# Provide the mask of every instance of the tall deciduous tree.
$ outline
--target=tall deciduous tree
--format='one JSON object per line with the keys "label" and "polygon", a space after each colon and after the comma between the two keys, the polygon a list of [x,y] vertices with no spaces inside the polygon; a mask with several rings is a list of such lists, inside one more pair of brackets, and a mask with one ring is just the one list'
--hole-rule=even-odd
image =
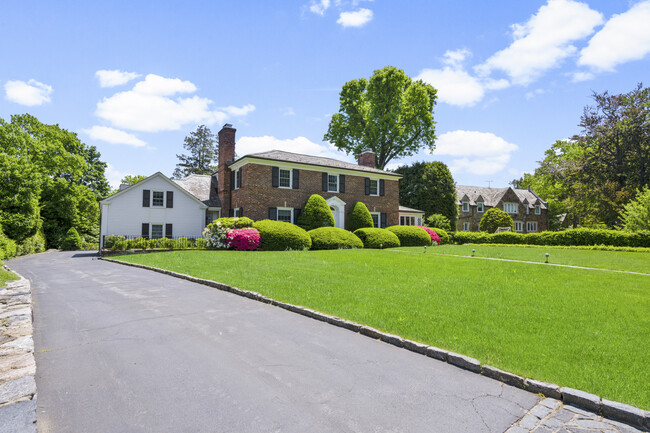
{"label": "tall deciduous tree", "polygon": [[191,174],[211,174],[215,172],[217,168],[218,146],[215,136],[207,126],[201,124],[197,129],[184,139],[184,148],[191,153],[188,155],[176,155],[179,161],[173,174],[174,177],[179,178],[185,177]]}
{"label": "tall deciduous tree", "polygon": [[147,176],[141,175],[125,175],[121,180],[121,184],[133,185],[147,178]]}
{"label": "tall deciduous tree", "polygon": [[433,162],[416,162],[409,166],[401,166],[394,171],[404,176],[399,183],[399,198],[402,205],[424,211],[426,216],[434,214],[442,214],[448,219],[452,228],[456,226],[458,210],[455,183],[450,171],[444,163],[437,161]]}
{"label": "tall deciduous tree", "polygon": [[376,155],[376,166],[382,170],[391,159],[411,156],[423,147],[433,150],[435,146],[435,124],[433,114],[433,109],[436,102],[436,89],[420,80],[414,81],[401,70],[390,65],[380,70],[376,70],[370,79],[360,78],[345,83],[340,94],[340,111],[333,115],[324,138],[346,153],[356,155],[371,149]]}

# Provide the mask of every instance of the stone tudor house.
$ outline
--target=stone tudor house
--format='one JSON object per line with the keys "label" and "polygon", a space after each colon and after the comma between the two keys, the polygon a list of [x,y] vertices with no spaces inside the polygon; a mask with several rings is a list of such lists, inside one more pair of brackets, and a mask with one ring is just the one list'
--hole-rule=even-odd
{"label": "stone tudor house", "polygon": [[457,226],[457,231],[479,231],[479,222],[488,208],[496,207],[510,214],[514,223],[515,232],[525,233],[538,232],[548,230],[549,226],[548,208],[547,203],[543,200],[533,191],[529,189],[516,189],[511,187],[503,188],[492,188],[456,185],[457,203],[459,207]]}
{"label": "stone tudor house", "polygon": [[384,227],[401,224],[413,225],[422,223],[423,212],[399,206],[399,174],[376,169],[374,152],[365,152],[358,156],[358,164],[276,150],[246,155],[236,160],[235,143],[235,128],[226,123],[219,133],[219,161],[217,173],[210,175],[191,175],[184,179],[171,180],[159,172],[134,185],[121,187],[119,192],[100,202],[101,210],[101,247],[105,235],[156,237],[199,237],[207,223],[222,216],[245,216],[255,220],[269,219],[296,223],[303,207],[313,193],[324,197],[333,211],[336,226],[344,229],[348,214],[356,202],[361,201],[368,207],[376,227]]}

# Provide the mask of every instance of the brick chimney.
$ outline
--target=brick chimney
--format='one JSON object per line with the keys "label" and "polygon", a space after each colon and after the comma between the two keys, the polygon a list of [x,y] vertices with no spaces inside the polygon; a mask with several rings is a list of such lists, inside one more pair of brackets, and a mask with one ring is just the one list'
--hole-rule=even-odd
{"label": "brick chimney", "polygon": [[358,165],[364,166],[372,168],[375,168],[375,153],[371,151],[365,151],[358,155]]}
{"label": "brick chimney", "polygon": [[236,129],[230,124],[225,124],[218,133],[218,140],[219,144],[218,153],[218,194],[222,205],[221,216],[227,216],[230,209],[230,196],[231,192],[230,187],[231,180],[230,171],[227,164],[235,160],[235,137]]}

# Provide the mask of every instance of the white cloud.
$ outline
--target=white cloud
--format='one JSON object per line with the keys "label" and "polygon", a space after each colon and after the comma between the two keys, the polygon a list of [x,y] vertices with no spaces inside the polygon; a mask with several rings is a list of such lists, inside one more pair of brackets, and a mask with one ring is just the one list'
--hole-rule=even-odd
{"label": "white cloud", "polygon": [[5,82],[5,86],[6,98],[11,101],[21,105],[30,106],[37,106],[42,105],[47,102],[51,102],[50,96],[54,89],[50,86],[30,78],[28,82],[18,80]]}
{"label": "white cloud", "polygon": [[138,138],[134,135],[117,129],[101,126],[94,126],[91,128],[82,130],[82,132],[88,135],[91,139],[116,144],[125,144],[137,147],[141,147],[146,145],[146,142]]}
{"label": "white cloud", "polygon": [[100,87],[104,88],[108,87],[112,87],[124,84],[132,80],[141,76],[140,74],[132,72],[125,72],[118,70],[99,70],[94,74],[99,81]]}
{"label": "white cloud", "polygon": [[570,0],[549,0],[547,4],[543,6],[525,24],[516,24],[512,26],[513,43],[507,48],[498,52],[492,56],[483,64],[475,68],[480,75],[487,76],[497,69],[506,73],[514,84],[526,85],[535,80],[546,71],[559,65],[561,61],[577,52],[577,48],[570,43],[585,38],[594,32],[594,28],[604,22],[602,14],[589,8],[587,4]]}
{"label": "white cloud", "polygon": [[316,1],[312,0],[309,9],[311,12],[322,16],[325,12],[330,6],[330,0],[324,0]]}
{"label": "white cloud", "polygon": [[470,75],[463,69],[454,69],[448,66],[441,69],[423,69],[416,78],[421,80],[434,86],[437,90],[438,99],[442,102],[452,105],[463,106],[472,106],[481,100],[484,95],[484,89],[480,82],[474,77]]}
{"label": "white cloud", "polygon": [[339,18],[336,22],[344,27],[360,27],[366,24],[372,20],[373,16],[373,12],[371,10],[364,8],[351,12],[341,12]]}
{"label": "white cloud", "polygon": [[525,98],[528,100],[530,100],[537,96],[542,94],[546,92],[544,91],[546,90],[538,88],[533,91],[530,91],[525,94]]}
{"label": "white cloud", "polygon": [[586,81],[590,80],[594,78],[594,74],[589,72],[583,72],[579,71],[572,74],[571,73],[572,81],[573,82],[579,82]]}
{"label": "white cloud", "polygon": [[650,52],[650,0],[639,2],[624,13],[615,15],[608,21],[602,29],[591,38],[587,47],[582,50],[577,64],[592,67],[597,70],[613,70],[615,66],[633,60],[641,59]]}
{"label": "white cloud", "polygon": [[315,156],[320,156],[333,158],[341,160],[348,159],[344,153],[338,151],[335,147],[328,143],[315,143],[302,136],[291,139],[279,139],[272,136],[267,136],[251,137],[245,136],[238,139],[236,146],[238,156],[243,156],[248,154],[262,152],[272,150],[278,150]]}
{"label": "white cloud", "polygon": [[240,108],[232,106],[214,110],[209,107],[213,104],[210,99],[197,96],[185,97],[175,96],[179,93],[192,93],[196,91],[196,86],[189,81],[183,81],[179,79],[171,79],[149,74],[130,90],[117,93],[97,103],[96,116],[111,122],[114,127],[132,130],[152,132],[173,130],[177,130],[189,123],[204,123],[209,125],[215,123],[221,123],[232,117],[243,116],[256,108],[252,105],[246,105]]}
{"label": "white cloud", "polygon": [[441,135],[437,140],[436,147],[433,152],[427,152],[435,155],[457,157],[449,165],[452,173],[466,172],[483,175],[496,173],[506,167],[511,157],[511,153],[519,149],[516,145],[508,142],[492,133],[473,131],[456,130]]}

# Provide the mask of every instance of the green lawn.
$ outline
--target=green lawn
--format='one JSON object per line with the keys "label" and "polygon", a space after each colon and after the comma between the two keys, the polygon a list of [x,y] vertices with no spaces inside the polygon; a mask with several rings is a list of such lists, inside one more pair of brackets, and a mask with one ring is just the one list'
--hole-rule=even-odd
{"label": "green lawn", "polygon": [[471,256],[474,248],[476,257],[487,257],[539,262],[543,263],[545,259],[545,253],[549,253],[549,263],[627,271],[650,273],[650,252],[632,252],[610,251],[563,248],[549,246],[539,247],[509,246],[472,244],[474,245],[443,245],[438,247],[428,248],[428,252],[442,254],[447,254]]}
{"label": "green lawn", "polygon": [[0,287],[5,287],[5,283],[8,281],[14,280],[18,279],[16,275],[13,273],[0,268]]}
{"label": "green lawn", "polygon": [[[606,398],[650,409],[650,350],[650,276],[475,259],[425,253],[418,248],[405,250],[357,250],[280,252],[190,251],[121,256],[121,260],[169,269],[259,292],[267,296],[345,318],[411,339],[474,357],[485,363],[525,376],[591,392]],[[621,252],[605,252],[615,262]]]}

